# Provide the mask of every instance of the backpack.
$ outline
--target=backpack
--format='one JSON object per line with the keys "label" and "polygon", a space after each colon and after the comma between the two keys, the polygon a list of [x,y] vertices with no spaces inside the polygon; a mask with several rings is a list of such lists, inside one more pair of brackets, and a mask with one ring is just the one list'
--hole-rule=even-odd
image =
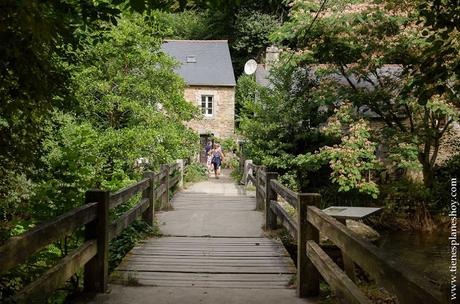
{"label": "backpack", "polygon": [[217,163],[221,161],[221,152],[216,152],[213,154],[212,163]]}

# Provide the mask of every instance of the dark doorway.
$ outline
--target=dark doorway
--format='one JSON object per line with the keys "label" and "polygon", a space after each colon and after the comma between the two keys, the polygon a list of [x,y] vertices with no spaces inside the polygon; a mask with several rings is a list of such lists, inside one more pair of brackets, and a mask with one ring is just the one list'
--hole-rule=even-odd
{"label": "dark doorway", "polygon": [[201,134],[200,137],[200,163],[206,164],[207,160],[207,156],[205,152],[205,148],[207,144],[208,141],[211,141],[212,145],[214,144],[214,140],[212,134]]}

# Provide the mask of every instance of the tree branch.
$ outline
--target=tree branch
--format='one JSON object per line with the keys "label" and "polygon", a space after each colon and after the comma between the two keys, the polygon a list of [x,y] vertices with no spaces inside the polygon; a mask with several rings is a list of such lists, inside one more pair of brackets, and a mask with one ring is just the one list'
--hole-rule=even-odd
{"label": "tree branch", "polygon": [[[344,65],[341,64],[339,65],[341,73],[345,78],[350,86],[351,86],[354,91],[357,91],[357,88],[356,87],[349,78],[345,71],[344,67]],[[345,66],[346,67],[346,64]]]}

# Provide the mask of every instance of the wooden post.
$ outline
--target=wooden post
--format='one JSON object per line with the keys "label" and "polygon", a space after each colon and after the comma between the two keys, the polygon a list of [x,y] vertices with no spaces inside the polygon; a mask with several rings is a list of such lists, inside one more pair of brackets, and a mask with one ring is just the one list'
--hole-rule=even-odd
{"label": "wooden post", "polygon": [[256,191],[256,210],[261,210],[262,208],[261,204],[262,196],[262,195],[259,189],[260,189],[260,174],[261,168],[262,167],[258,166],[256,168],[256,178],[255,176],[256,184],[255,183]]}
{"label": "wooden post", "polygon": [[[353,260],[347,255],[346,255],[344,251],[342,249],[342,258],[345,272],[348,276],[353,282],[356,282],[355,269]],[[340,222],[345,226],[346,226],[346,219],[336,219]]]}
{"label": "wooden post", "polygon": [[297,252],[297,292],[299,297],[302,298],[310,296],[317,296],[319,293],[319,273],[307,256],[306,247],[306,242],[312,240],[319,244],[319,232],[312,224],[307,221],[307,207],[311,205],[319,207],[321,199],[320,194],[311,193],[306,194],[298,194],[297,201],[297,212],[298,216],[297,221],[298,225],[297,242],[298,247]]}
{"label": "wooden post", "polygon": [[85,202],[87,203],[98,202],[97,213],[97,218],[85,226],[85,240],[97,239],[97,253],[89,262],[85,264],[84,271],[84,290],[87,292],[104,292],[107,290],[108,278],[108,247],[109,243],[108,234],[109,214],[110,192],[101,190],[91,190],[86,192],[85,197]]}
{"label": "wooden post", "polygon": [[154,198],[153,196],[154,184],[152,176],[152,172],[146,172],[143,174],[144,178],[149,178],[149,187],[143,191],[142,196],[142,198],[148,198],[149,200],[149,206],[144,212],[142,215],[143,220],[148,224],[153,227],[154,221]]}
{"label": "wooden post", "polygon": [[183,188],[184,184],[184,160],[180,159],[176,160],[176,161],[178,164],[180,176],[180,178],[178,182],[178,188],[181,189]]}
{"label": "wooden post", "polygon": [[161,165],[161,172],[165,174],[165,176],[160,183],[165,185],[165,190],[162,195],[161,198],[161,203],[160,207],[161,209],[166,208],[169,206],[169,165],[163,164],[165,165]]}
{"label": "wooden post", "polygon": [[271,230],[276,229],[277,225],[277,221],[276,214],[271,210],[270,206],[270,202],[273,200],[277,201],[277,194],[272,188],[270,184],[270,181],[278,178],[278,173],[274,172],[266,172],[265,187],[266,196],[265,201],[265,226],[267,230]]}
{"label": "wooden post", "polygon": [[249,185],[247,184],[251,182],[248,181],[248,175],[252,175],[253,174],[252,169],[252,160],[245,160],[244,165],[243,171],[243,175],[241,183],[245,185]]}

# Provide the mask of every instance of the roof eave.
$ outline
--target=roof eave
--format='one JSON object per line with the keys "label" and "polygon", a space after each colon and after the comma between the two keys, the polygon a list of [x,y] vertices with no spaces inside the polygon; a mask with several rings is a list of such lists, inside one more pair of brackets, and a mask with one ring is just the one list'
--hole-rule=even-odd
{"label": "roof eave", "polygon": [[235,84],[198,84],[194,83],[192,84],[186,83],[187,86],[202,86],[219,87],[234,87],[237,85]]}

